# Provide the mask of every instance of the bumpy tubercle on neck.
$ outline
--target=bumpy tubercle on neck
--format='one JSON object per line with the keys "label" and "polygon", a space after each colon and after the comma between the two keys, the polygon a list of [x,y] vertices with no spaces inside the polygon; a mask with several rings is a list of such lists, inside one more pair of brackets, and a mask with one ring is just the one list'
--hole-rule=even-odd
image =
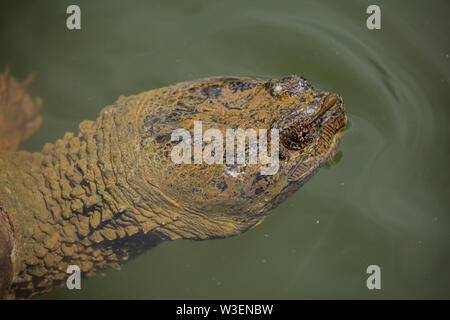
{"label": "bumpy tubercle on neck", "polygon": [[[169,229],[172,221],[177,220],[174,210],[165,210],[172,205],[157,192],[143,194],[144,182],[132,175],[128,174],[127,161],[122,161],[124,151],[119,143],[114,143],[115,135],[114,130],[103,130],[106,119],[99,119],[95,122],[85,121],[80,124],[80,132],[78,136],[68,133],[54,144],[46,144],[41,152],[32,154],[27,152],[11,153],[11,163],[9,175],[12,202],[15,207],[8,210],[14,222],[15,245],[12,256],[13,264],[13,277],[11,294],[16,297],[26,297],[48,291],[54,287],[64,285],[67,275],[66,270],[69,265],[77,265],[86,277],[111,267],[119,268],[119,264],[138,254],[143,252],[165,239],[176,239],[181,237]],[[160,208],[152,207],[156,203],[160,203]]]}

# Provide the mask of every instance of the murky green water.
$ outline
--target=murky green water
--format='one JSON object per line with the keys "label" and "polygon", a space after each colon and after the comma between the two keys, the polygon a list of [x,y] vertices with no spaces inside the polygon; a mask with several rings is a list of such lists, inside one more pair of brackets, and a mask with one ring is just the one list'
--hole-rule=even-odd
{"label": "murky green water", "polygon": [[[260,227],[234,238],[202,242],[184,241],[167,242],[123,266],[121,271],[109,271],[106,275],[83,280],[81,291],[60,289],[38,298],[208,298],[288,298],[450,298],[450,172],[449,168],[450,72],[450,29],[448,19],[449,1],[194,1],[77,1],[82,11],[82,31],[68,31],[65,26],[66,8],[73,1],[50,1],[28,4],[23,1],[3,1],[0,7],[0,68],[9,63],[14,74],[22,79],[31,70],[38,74],[31,93],[43,97],[45,121],[40,131],[22,149],[37,151],[47,142],[53,142],[67,131],[76,131],[80,120],[95,118],[102,107],[112,102],[121,94],[131,94],[185,80],[218,75],[240,75],[280,77],[295,73],[306,77],[315,87],[338,92],[344,97],[351,125],[344,135],[339,161],[324,169],[282,205]],[[372,3],[381,5],[382,30],[371,31],[366,28],[366,7]],[[366,287],[366,267],[373,264],[381,266],[382,289],[370,291]]]}

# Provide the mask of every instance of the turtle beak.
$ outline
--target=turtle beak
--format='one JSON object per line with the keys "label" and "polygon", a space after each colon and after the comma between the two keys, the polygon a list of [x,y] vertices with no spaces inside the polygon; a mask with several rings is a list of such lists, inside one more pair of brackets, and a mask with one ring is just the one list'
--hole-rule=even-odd
{"label": "turtle beak", "polygon": [[335,93],[331,93],[327,95],[323,101],[320,109],[314,117],[310,120],[309,124],[313,123],[314,122],[322,116],[330,109],[336,104],[339,99],[339,95]]}

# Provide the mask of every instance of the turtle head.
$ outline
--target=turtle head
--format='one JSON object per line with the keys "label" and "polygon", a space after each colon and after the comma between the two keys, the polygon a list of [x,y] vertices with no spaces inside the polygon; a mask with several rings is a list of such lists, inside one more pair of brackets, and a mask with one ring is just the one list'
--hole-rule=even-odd
{"label": "turtle head", "polygon": [[169,228],[159,228],[172,238],[206,239],[236,235],[261,223],[270,211],[299,188],[322,166],[332,158],[341,138],[346,122],[343,99],[337,94],[314,90],[305,79],[295,74],[281,79],[229,78],[212,78],[183,83],[120,100],[118,103],[132,114],[113,123],[125,125],[118,132],[123,133],[122,146],[135,146],[129,157],[135,183],[143,199],[152,199],[151,204],[157,200],[158,205],[152,205],[152,210],[170,218]]}
{"label": "turtle head", "polygon": [[[303,78],[295,75],[279,80],[283,83],[290,83],[288,87],[275,83],[272,87],[278,88],[278,96],[282,103],[295,106],[281,115],[273,123],[272,128],[279,129],[280,153],[280,159],[287,175],[288,180],[297,184],[304,184],[303,179],[310,176],[333,156],[340,140],[347,121],[342,97],[335,93],[314,90],[310,84]],[[296,87],[291,83],[297,83]]]}
{"label": "turtle head", "polygon": [[[281,79],[270,80],[261,85],[265,90],[256,91],[249,106],[266,117],[265,128],[270,133],[269,140],[273,142],[277,138],[276,144],[271,144],[271,150],[278,150],[278,162],[275,171],[264,175],[261,170],[262,164],[253,167],[247,163],[240,168],[239,175],[224,178],[228,185],[233,185],[241,193],[234,193],[234,203],[244,202],[238,210],[234,211],[234,221],[242,222],[243,227],[255,226],[262,222],[270,211],[300,188],[306,182],[323,166],[332,159],[337,149],[347,122],[345,111],[344,102],[341,96],[335,93],[315,90],[305,78],[294,75]],[[252,124],[256,127],[260,126],[260,122]],[[278,136],[273,136],[275,129]]]}

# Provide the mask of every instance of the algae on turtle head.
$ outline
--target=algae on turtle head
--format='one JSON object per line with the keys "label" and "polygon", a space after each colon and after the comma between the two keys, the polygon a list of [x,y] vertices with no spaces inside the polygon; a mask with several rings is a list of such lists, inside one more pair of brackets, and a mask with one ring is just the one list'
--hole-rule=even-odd
{"label": "algae on turtle head", "polygon": [[[114,267],[164,240],[185,239],[211,239],[236,235],[262,222],[267,213],[296,190],[333,156],[346,124],[343,100],[338,95],[314,90],[304,78],[293,75],[279,80],[269,80],[253,78],[211,78],[185,82],[127,97],[121,96],[114,104],[103,109],[96,121],[82,121],[78,135],[68,133],[54,144],[48,144],[38,153],[0,151],[0,241],[0,265],[4,268],[1,286],[5,297],[27,297],[50,290],[65,283],[67,265],[79,265],[84,275],[90,275],[109,267]],[[170,152],[174,145],[170,136],[175,129],[184,128],[192,132],[195,121],[201,121],[204,129],[215,128],[224,131],[228,128],[278,129],[280,133],[280,168],[274,175],[260,175],[260,165],[245,163],[236,167],[224,164],[178,164],[171,161]],[[10,100],[3,97],[0,110],[10,107]],[[0,88],[0,95],[5,92],[6,88]]]}

